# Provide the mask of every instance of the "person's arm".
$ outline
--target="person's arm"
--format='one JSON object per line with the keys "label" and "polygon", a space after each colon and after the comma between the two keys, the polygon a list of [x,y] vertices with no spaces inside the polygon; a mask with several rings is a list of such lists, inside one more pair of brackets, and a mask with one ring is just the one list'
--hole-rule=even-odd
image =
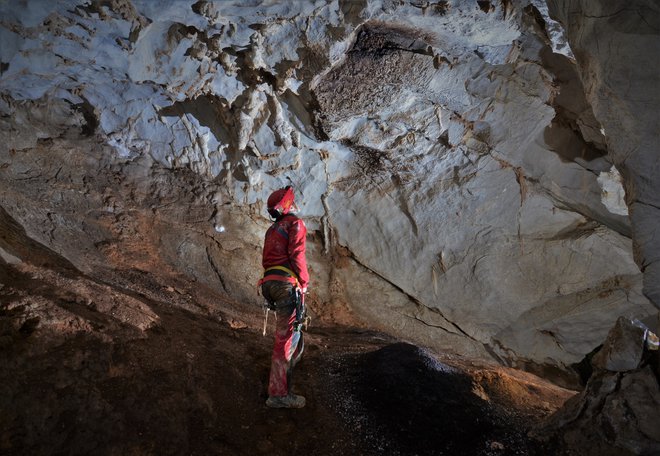
{"label": "person's arm", "polygon": [[289,239],[288,250],[289,260],[293,270],[298,277],[301,288],[306,289],[308,285],[309,278],[306,261],[306,236],[307,230],[302,220],[296,219],[291,225],[289,232]]}

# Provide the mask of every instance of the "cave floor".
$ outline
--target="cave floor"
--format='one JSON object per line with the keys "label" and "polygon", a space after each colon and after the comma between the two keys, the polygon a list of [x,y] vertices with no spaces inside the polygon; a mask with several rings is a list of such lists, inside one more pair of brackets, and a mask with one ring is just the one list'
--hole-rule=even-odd
{"label": "cave floor", "polygon": [[[552,454],[549,446],[529,437],[527,433],[574,394],[528,374],[422,349],[374,331],[344,326],[311,326],[306,334],[305,354],[294,372],[294,391],[307,397],[307,407],[297,410],[266,409],[265,404],[273,326],[263,338],[259,308],[247,313],[239,303],[182,280],[176,282],[139,271],[111,272],[100,278],[28,265],[14,267],[4,264],[0,276],[0,455],[92,454],[99,455],[283,455],[288,454],[339,455],[515,455]],[[114,315],[124,304],[122,300],[139,302],[150,309],[154,323],[143,331],[131,325],[129,312],[118,322]],[[99,288],[111,291],[114,307],[101,313],[93,304]]]}

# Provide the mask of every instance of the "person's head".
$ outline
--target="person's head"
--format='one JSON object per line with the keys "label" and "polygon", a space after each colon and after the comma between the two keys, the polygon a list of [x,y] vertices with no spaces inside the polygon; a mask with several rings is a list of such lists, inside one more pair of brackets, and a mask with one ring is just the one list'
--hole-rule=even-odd
{"label": "person's head", "polygon": [[267,209],[269,214],[275,219],[287,214],[295,210],[294,192],[290,185],[286,187],[276,190],[270,195],[267,201]]}

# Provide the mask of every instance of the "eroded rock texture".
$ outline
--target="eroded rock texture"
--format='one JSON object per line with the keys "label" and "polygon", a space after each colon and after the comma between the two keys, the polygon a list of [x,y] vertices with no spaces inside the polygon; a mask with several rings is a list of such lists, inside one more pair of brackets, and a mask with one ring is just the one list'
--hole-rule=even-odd
{"label": "eroded rock texture", "polygon": [[[573,53],[543,1],[478,2],[463,0],[421,2],[349,1],[267,3],[115,0],[108,2],[69,1],[1,6],[0,173],[3,211],[29,238],[55,251],[84,273],[101,274],[104,269],[163,271],[198,281],[255,305],[262,235],[268,223],[262,201],[275,187],[294,184],[310,232],[311,308],[323,321],[359,321],[420,343],[535,369],[566,368],[594,350],[618,316],[644,317],[656,311],[643,292],[656,301],[657,206],[657,160],[650,152],[657,136],[653,101],[640,92],[653,83],[655,63],[633,64],[622,48],[600,45],[589,33],[602,22],[570,13],[568,3],[552,2],[554,16],[567,24]],[[1,253],[15,263],[33,260],[18,242],[4,242]],[[646,83],[625,91],[626,73]],[[633,224],[629,220],[619,171],[623,172]],[[632,233],[645,277],[633,259]],[[654,43],[654,22],[642,38]],[[621,27],[634,28],[635,18],[627,16]],[[619,87],[610,98],[610,79]],[[635,47],[633,38],[620,46]]]}

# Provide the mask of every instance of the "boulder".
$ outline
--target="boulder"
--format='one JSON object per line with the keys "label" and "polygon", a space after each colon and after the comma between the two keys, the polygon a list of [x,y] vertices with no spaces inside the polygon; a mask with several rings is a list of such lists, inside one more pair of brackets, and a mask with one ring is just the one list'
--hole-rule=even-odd
{"label": "boulder", "polygon": [[570,454],[573,449],[580,448],[580,455],[660,455],[660,374],[658,367],[660,360],[660,352],[645,347],[645,329],[622,316],[611,330],[601,350],[594,356],[593,363],[596,368],[583,391],[567,401],[565,405],[545,422],[534,434],[538,437],[551,440],[556,448],[556,454]]}
{"label": "boulder", "polygon": [[645,342],[648,329],[644,329],[641,323],[636,325],[632,320],[620,316],[615,325],[610,331],[606,340],[602,348],[593,358],[592,362],[593,366],[599,369],[615,372],[622,372],[634,370],[639,367],[645,347]]}

